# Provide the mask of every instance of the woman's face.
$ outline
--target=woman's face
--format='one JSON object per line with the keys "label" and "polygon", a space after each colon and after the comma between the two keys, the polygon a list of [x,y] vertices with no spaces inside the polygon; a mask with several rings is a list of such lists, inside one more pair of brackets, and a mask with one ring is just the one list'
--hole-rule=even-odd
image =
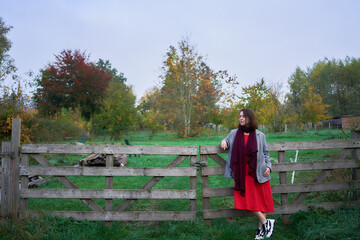
{"label": "woman's face", "polygon": [[249,122],[249,119],[245,117],[244,113],[243,112],[242,110],[240,113],[240,116],[239,121],[241,126],[247,126]]}

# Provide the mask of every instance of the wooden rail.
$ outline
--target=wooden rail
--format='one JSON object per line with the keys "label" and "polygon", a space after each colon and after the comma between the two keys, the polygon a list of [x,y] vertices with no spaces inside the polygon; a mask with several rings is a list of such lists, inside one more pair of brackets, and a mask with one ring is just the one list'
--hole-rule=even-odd
{"label": "wooden rail", "polygon": [[[333,209],[338,207],[347,203],[359,204],[360,174],[360,164],[358,160],[360,157],[360,140],[340,140],[338,141],[322,141],[300,142],[269,143],[269,151],[278,151],[278,163],[272,165],[272,175],[278,172],[280,185],[272,185],[272,190],[273,194],[280,194],[281,203],[274,201],[275,214],[283,214],[282,223],[289,223],[289,214],[307,210],[310,206],[322,207],[326,209]],[[211,219],[218,218],[229,218],[243,216],[250,216],[249,212],[233,209],[212,209],[210,205],[210,198],[217,197],[224,197],[233,196],[234,192],[233,186],[218,188],[210,187],[211,183],[209,176],[224,175],[226,161],[217,154],[227,153],[227,151],[222,150],[219,145],[213,145],[209,146],[200,146],[200,158],[203,163],[207,163],[209,158],[215,161],[219,166],[201,167],[203,209],[203,217],[206,224],[211,225]],[[336,155],[333,161],[304,162],[290,163],[285,163],[285,151],[294,150],[304,150],[333,149],[344,149],[340,153]],[[300,204],[310,192],[334,191],[332,190],[348,190],[353,192],[353,201],[343,202],[316,203]],[[311,183],[288,184],[286,173],[292,171],[312,171],[315,170],[321,170],[321,172],[315,180]],[[351,180],[344,182],[323,182],[333,169],[353,169],[352,173]],[[299,193],[290,204],[288,193]],[[349,156],[351,159],[344,159]]]}

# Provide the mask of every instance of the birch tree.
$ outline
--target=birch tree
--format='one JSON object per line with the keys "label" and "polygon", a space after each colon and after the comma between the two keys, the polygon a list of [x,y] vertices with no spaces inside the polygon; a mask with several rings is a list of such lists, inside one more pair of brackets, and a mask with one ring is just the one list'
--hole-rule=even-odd
{"label": "birch tree", "polygon": [[160,90],[161,111],[167,116],[167,123],[169,127],[178,130],[179,134],[184,137],[188,137],[195,133],[211,119],[211,115],[216,111],[218,102],[221,96],[221,80],[228,77],[227,71],[214,71],[206,64],[203,57],[199,54],[194,46],[190,44],[189,39],[184,39],[178,43],[178,49],[171,45],[166,55],[162,69],[163,73],[161,76],[162,82],[162,86]]}

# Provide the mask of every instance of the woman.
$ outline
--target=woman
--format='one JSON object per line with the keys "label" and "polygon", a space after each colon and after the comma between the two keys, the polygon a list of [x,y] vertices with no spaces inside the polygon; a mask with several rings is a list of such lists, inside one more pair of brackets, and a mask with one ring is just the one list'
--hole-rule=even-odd
{"label": "woman", "polygon": [[248,210],[259,219],[259,227],[256,233],[255,239],[263,239],[265,235],[268,239],[272,234],[275,220],[271,219],[266,219],[266,214],[274,211],[273,201],[270,182],[271,163],[268,148],[264,134],[257,129],[257,121],[254,112],[249,109],[241,109],[238,129],[233,129],[221,143],[221,148],[225,150],[229,148],[224,176],[235,180],[234,197],[235,209]]}

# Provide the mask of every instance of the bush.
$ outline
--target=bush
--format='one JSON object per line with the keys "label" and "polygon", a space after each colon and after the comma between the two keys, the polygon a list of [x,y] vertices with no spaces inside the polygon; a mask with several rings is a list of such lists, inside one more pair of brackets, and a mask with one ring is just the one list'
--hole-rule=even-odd
{"label": "bush", "polygon": [[78,139],[81,134],[85,134],[87,131],[87,125],[86,121],[82,119],[79,110],[71,111],[73,110],[61,109],[63,110],[52,119],[46,118],[38,118],[38,124],[33,131],[32,135],[35,142],[49,142]]}

